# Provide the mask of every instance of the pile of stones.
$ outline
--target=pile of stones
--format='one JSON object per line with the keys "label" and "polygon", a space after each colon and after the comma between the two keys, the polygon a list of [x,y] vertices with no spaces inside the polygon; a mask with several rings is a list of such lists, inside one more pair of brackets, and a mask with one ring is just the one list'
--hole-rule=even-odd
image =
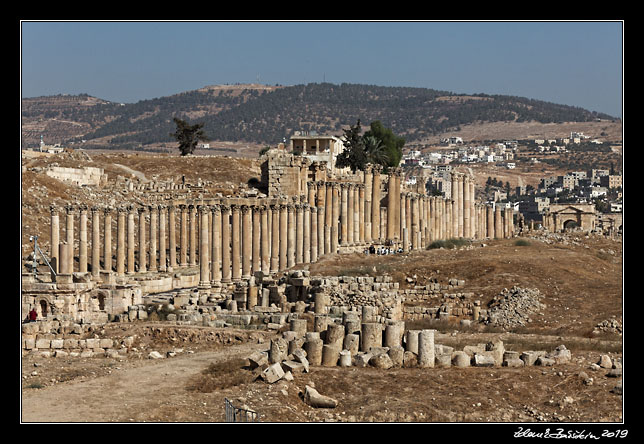
{"label": "pile of stones", "polygon": [[616,334],[622,336],[622,319],[612,318],[602,321],[596,325],[593,331],[594,334],[598,334],[602,332],[606,332]]}
{"label": "pile of stones", "polygon": [[527,289],[514,286],[510,289],[504,288],[502,292],[493,298],[488,305],[487,318],[484,322],[489,325],[501,327],[505,329],[523,326],[531,320],[529,316],[544,309],[545,305],[540,302],[542,296],[538,289]]}

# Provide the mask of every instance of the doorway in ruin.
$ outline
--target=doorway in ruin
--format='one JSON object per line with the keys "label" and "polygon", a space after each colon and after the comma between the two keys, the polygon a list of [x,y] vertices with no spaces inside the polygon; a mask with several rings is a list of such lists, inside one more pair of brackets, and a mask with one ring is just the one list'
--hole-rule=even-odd
{"label": "doorway in ruin", "polygon": [[99,292],[97,299],[98,297],[99,310],[104,310],[105,308],[105,295],[100,293]]}
{"label": "doorway in ruin", "polygon": [[43,299],[44,300],[40,300],[40,305],[41,317],[45,317],[49,314],[48,309],[48,305],[47,301]]}
{"label": "doorway in ruin", "polygon": [[574,220],[569,220],[565,222],[564,221],[563,227],[564,231],[572,231],[579,227],[579,224]]}

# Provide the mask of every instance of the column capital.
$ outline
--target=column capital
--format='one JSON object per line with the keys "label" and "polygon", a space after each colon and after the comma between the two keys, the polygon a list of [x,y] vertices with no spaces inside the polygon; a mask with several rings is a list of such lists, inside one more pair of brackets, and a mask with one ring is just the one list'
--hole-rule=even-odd
{"label": "column capital", "polygon": [[281,204],[276,203],[272,203],[269,205],[272,211],[279,211],[281,208]]}
{"label": "column capital", "polygon": [[295,211],[295,205],[291,203],[285,205],[287,209],[288,212],[291,213]]}
{"label": "column capital", "polygon": [[262,204],[256,207],[257,211],[261,214],[265,213],[267,210],[267,205]]}
{"label": "column capital", "polygon": [[205,213],[210,212],[210,208],[209,205],[198,205],[197,207],[200,213]]}
{"label": "column capital", "polygon": [[148,207],[144,205],[145,206],[138,207],[136,210],[139,214],[144,216],[147,212],[148,214]]}
{"label": "column capital", "polygon": [[210,206],[210,211],[213,212],[220,212],[221,210],[221,204],[213,204],[211,205]]}
{"label": "column capital", "polygon": [[234,212],[239,212],[241,210],[241,206],[238,204],[231,204],[230,207],[231,211]]}
{"label": "column capital", "polygon": [[55,204],[51,204],[49,208],[50,208],[50,212],[52,216],[58,214],[58,208]]}
{"label": "column capital", "polygon": [[97,213],[101,210],[100,209],[97,205],[92,205],[90,209],[90,210],[92,213],[93,214]]}
{"label": "column capital", "polygon": [[82,203],[77,206],[77,207],[80,213],[87,213],[88,207],[86,204]]}
{"label": "column capital", "polygon": [[76,208],[77,207],[71,204],[66,204],[64,207],[66,213],[69,214],[73,213]]}
{"label": "column capital", "polygon": [[221,211],[230,211],[231,209],[231,205],[227,203],[223,203],[219,205]]}
{"label": "column capital", "polygon": [[314,214],[318,212],[318,207],[314,206],[309,206],[311,213],[315,213]]}
{"label": "column capital", "polygon": [[241,206],[241,212],[244,214],[250,213],[251,207],[252,206],[244,204],[242,205]]}
{"label": "column capital", "polygon": [[126,213],[128,212],[128,208],[124,206],[120,206],[116,209],[118,213]]}

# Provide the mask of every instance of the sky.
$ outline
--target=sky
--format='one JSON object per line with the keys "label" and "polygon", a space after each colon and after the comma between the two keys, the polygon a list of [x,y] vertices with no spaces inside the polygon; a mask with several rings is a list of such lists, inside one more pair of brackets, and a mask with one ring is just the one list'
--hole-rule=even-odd
{"label": "sky", "polygon": [[244,83],[291,85],[328,82],[428,88],[466,94],[478,93],[511,95],[574,106],[622,118],[623,100],[623,25],[622,21],[336,21],[223,22],[167,21],[21,21],[21,97],[84,93],[109,101],[131,103],[197,89],[209,85]]}

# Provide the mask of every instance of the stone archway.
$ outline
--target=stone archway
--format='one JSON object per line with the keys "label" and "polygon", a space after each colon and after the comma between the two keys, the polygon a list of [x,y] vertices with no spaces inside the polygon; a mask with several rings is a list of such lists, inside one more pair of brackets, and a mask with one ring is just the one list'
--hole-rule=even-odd
{"label": "stone archway", "polygon": [[577,220],[569,219],[570,220],[566,220],[563,224],[563,231],[572,231],[580,227],[580,226]]}

